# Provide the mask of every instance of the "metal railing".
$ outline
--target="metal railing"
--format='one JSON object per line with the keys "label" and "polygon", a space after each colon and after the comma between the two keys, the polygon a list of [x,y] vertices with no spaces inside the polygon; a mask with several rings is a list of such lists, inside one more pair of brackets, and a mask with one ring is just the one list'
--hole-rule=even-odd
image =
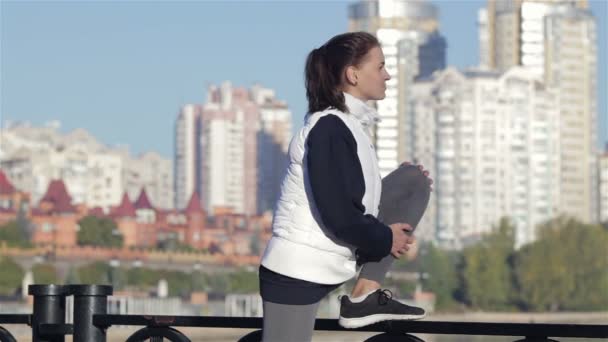
{"label": "metal railing", "polygon": [[[146,341],[164,341],[186,342],[191,340],[174,327],[236,328],[257,329],[238,339],[242,342],[261,341],[262,318],[228,317],[140,315],[107,315],[107,299],[113,292],[112,286],[102,285],[30,285],[28,291],[34,298],[33,314],[0,314],[0,324],[28,324],[32,330],[32,341],[37,342],[65,342],[65,335],[73,335],[73,340],[79,342],[105,342],[107,329],[114,325],[144,326],[126,339],[127,342]],[[460,335],[511,336],[516,337],[518,342],[557,341],[553,338],[566,337],[601,339],[608,338],[608,325],[576,324],[501,323],[438,322],[434,321],[387,321],[356,329],[347,329],[340,327],[336,319],[316,319],[315,330],[321,331],[366,332],[376,332],[380,334],[367,338],[368,342],[396,341],[411,342],[425,342],[411,333]],[[66,296],[74,296],[73,325],[65,322]],[[12,342],[16,341],[11,333],[0,326],[0,342]]]}

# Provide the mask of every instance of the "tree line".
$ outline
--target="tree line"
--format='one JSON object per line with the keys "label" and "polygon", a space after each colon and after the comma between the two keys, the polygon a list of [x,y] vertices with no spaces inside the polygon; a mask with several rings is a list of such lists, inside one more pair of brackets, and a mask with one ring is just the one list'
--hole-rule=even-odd
{"label": "tree line", "polygon": [[431,244],[422,246],[418,258],[408,265],[400,264],[404,269],[419,272],[423,289],[435,293],[437,310],[469,309],[493,311],[589,311],[608,310],[608,224],[599,225],[585,224],[571,218],[559,217],[540,225],[537,229],[538,240],[514,250],[514,228],[507,219],[502,219],[493,232],[475,244],[458,251],[442,250]]}

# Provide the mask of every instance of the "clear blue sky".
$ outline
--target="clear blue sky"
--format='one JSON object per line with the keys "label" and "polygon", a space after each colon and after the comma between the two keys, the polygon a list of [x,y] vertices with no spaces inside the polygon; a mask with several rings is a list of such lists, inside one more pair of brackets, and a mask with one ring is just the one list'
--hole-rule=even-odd
{"label": "clear blue sky", "polygon": [[[1,0],[0,5],[0,121],[29,121],[38,126],[50,120],[61,120],[64,132],[79,127],[87,129],[101,141],[109,145],[128,144],[134,154],[152,150],[172,158],[173,138],[173,124],[179,107],[186,103],[204,103],[207,85],[229,79],[235,85],[251,86],[255,81],[276,90],[278,97],[288,102],[294,114],[294,122],[298,128],[306,108],[303,80],[303,62],[308,51],[347,29],[347,1],[320,2],[314,1],[286,2],[267,1],[215,2],[114,2],[110,1],[90,2],[34,2]],[[477,65],[477,47],[476,10],[485,5],[485,1],[444,1],[434,1],[440,10],[441,30],[448,40],[448,64],[460,67]],[[606,20],[608,10],[606,0],[591,1],[591,7],[598,20],[600,141],[608,141],[606,48],[607,36]]]}

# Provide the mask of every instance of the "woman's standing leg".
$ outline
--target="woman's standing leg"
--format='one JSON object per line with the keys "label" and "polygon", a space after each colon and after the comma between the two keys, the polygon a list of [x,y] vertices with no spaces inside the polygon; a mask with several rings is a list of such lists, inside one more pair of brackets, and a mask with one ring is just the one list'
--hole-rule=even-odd
{"label": "woman's standing leg", "polygon": [[314,330],[314,326],[317,312],[320,302],[306,305],[291,305],[281,304],[263,301],[263,342],[286,342],[290,341],[299,342],[306,342],[311,341]]}

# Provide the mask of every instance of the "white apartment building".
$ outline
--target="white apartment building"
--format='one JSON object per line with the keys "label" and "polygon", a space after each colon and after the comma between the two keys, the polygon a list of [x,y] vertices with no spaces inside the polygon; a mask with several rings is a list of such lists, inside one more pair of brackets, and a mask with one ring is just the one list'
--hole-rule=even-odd
{"label": "white apartment building", "polygon": [[599,211],[598,216],[600,222],[604,223],[608,222],[608,150],[607,150],[599,156],[598,161],[598,177],[599,181],[598,188],[598,198],[599,206],[598,204]]}
{"label": "white apartment building", "polygon": [[248,89],[242,88],[233,88],[229,82],[224,82],[220,87],[210,86],[208,93],[208,101],[203,107],[201,118],[199,123],[200,141],[199,165],[203,205],[209,213],[213,213],[215,208],[230,208],[237,213],[252,215],[257,214],[257,181],[258,173],[256,161],[257,155],[257,146],[256,135],[259,129],[259,108],[251,99]]}
{"label": "white apartment building", "polygon": [[6,156],[0,161],[0,165],[14,185],[21,190],[30,193],[33,203],[37,203],[42,197],[46,191],[50,182],[55,179],[63,179],[75,205],[85,203],[90,207],[100,207],[106,210],[119,203],[122,189],[122,162],[119,156],[115,155],[99,153],[89,153],[80,146],[71,146],[63,149],[51,148],[40,150],[33,150],[25,148],[18,149],[15,153]]}
{"label": "white apartment building", "polygon": [[184,209],[193,192],[198,190],[197,185],[200,180],[197,177],[197,166],[199,162],[197,159],[197,153],[200,142],[197,131],[197,127],[201,111],[201,107],[193,104],[189,104],[183,106],[178,114],[175,124],[174,147],[174,197],[174,207],[177,209]]}
{"label": "white apartment building", "polygon": [[258,170],[257,201],[257,210],[259,214],[273,210],[279,195],[281,183],[285,173],[288,160],[287,156],[289,143],[292,136],[292,115],[286,103],[275,98],[274,91],[257,86],[253,86],[251,91],[253,100],[260,106],[260,129],[257,135],[257,166]]}
{"label": "white apartment building", "polygon": [[227,209],[240,214],[254,215],[273,209],[285,167],[287,147],[291,138],[291,114],[285,102],[276,99],[274,90],[255,85],[248,89],[241,87],[233,87],[230,82],[224,82],[219,86],[211,85],[208,90],[206,103],[200,107],[200,111],[193,105],[184,108],[176,120],[176,150],[175,160],[176,198],[183,198],[183,206],[193,191],[197,191],[207,212],[211,215],[218,209]]}
{"label": "white apartment building", "polygon": [[138,197],[142,189],[145,189],[150,201],[154,208],[163,209],[171,209],[174,205],[173,166],[171,160],[164,158],[156,152],[147,152],[137,157],[123,156],[124,165],[123,170],[123,188],[133,200]]}
{"label": "white apartment building", "polygon": [[[59,123],[44,127],[33,127],[27,123],[26,124],[9,125],[0,133],[0,143],[2,150],[0,165],[13,184],[21,190],[30,193],[33,203],[37,203],[44,194],[51,180],[62,179],[66,185],[74,204],[85,204],[89,207],[100,207],[106,211],[120,203],[121,197],[128,185],[139,190],[144,186],[150,187],[155,193],[154,201],[161,203],[171,203],[171,166],[169,161],[153,154],[147,154],[139,159],[132,160],[126,150],[112,149],[100,143],[84,129],[78,129],[66,134],[59,132]],[[128,178],[134,168],[155,175],[134,179]]]}
{"label": "white apartment building", "polygon": [[489,0],[487,7],[479,11],[480,63],[483,68],[503,71],[513,66],[520,65],[541,78],[548,86],[555,88],[560,110],[559,140],[560,144],[559,192],[560,196],[559,213],[570,215],[586,222],[597,221],[597,132],[597,39],[595,19],[588,9],[588,0],[533,0],[497,1]]}
{"label": "white apartment building", "polygon": [[509,217],[516,226],[516,242],[518,246],[534,240],[536,225],[552,217],[557,206],[555,193],[558,180],[557,110],[555,96],[545,88],[540,80],[521,68],[514,68],[503,74],[485,71],[460,71],[449,68],[427,80],[417,82],[413,87],[413,99],[410,103],[413,129],[408,144],[412,147],[409,159],[416,160],[427,167],[434,176],[436,190],[431,198],[426,220],[433,228],[430,233],[418,233],[430,239],[435,239],[449,247],[458,248],[490,231],[504,215]]}

